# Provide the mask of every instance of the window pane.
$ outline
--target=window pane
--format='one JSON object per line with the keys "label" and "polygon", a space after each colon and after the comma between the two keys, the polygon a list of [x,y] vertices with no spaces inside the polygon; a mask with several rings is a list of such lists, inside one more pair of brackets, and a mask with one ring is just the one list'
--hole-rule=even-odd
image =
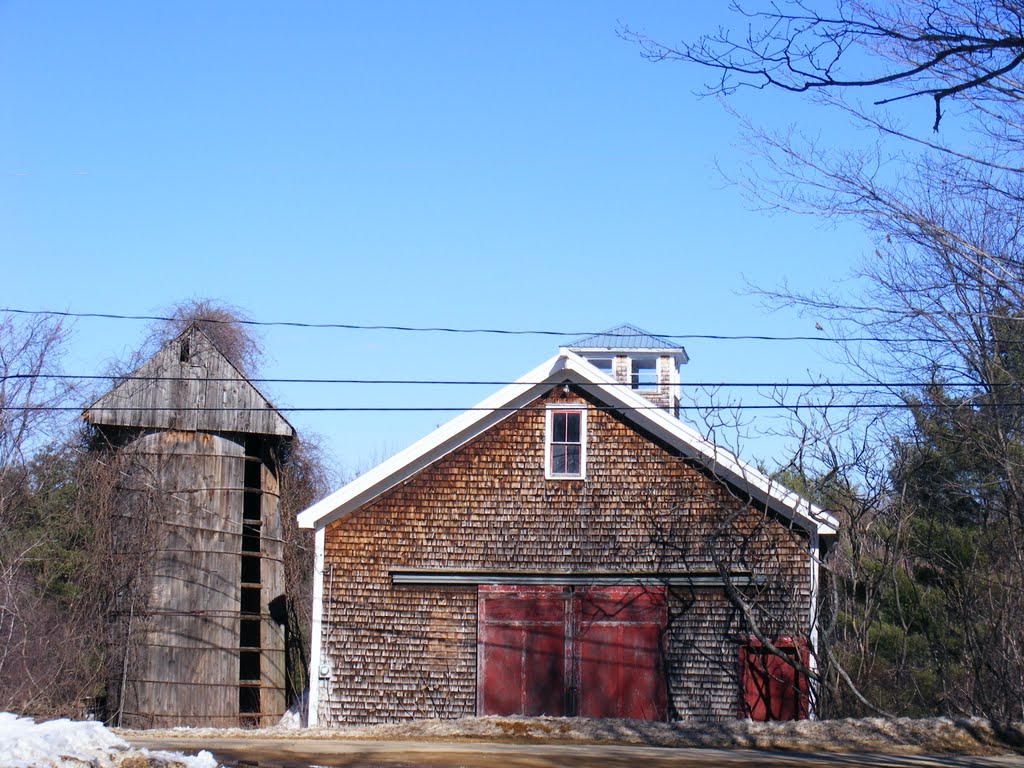
{"label": "window pane", "polygon": [[581,415],[577,411],[576,413],[569,413],[565,414],[566,420],[566,442],[575,443],[580,443],[580,429]]}
{"label": "window pane", "polygon": [[554,442],[566,442],[566,418],[567,414],[556,412],[552,414],[552,438]]}
{"label": "window pane", "polygon": [[556,444],[551,446],[551,455],[552,463],[551,472],[554,474],[566,474],[566,460],[567,446],[563,444]]}
{"label": "window pane", "polygon": [[566,469],[564,470],[566,474],[580,474],[581,445],[577,444],[570,444],[565,446],[566,451],[565,460]]}

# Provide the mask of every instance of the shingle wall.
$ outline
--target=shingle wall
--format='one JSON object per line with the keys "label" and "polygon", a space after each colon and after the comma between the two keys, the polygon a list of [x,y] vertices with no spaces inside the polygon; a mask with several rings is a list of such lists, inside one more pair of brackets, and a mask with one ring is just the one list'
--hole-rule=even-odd
{"label": "shingle wall", "polygon": [[[706,472],[634,431],[617,416],[589,407],[586,480],[546,480],[543,473],[545,402],[585,402],[577,392],[563,393],[560,387],[361,509],[330,525],[326,532],[323,649],[332,674],[320,682],[320,724],[391,721],[416,717],[456,717],[476,714],[476,589],[472,586],[415,586],[391,584],[394,569],[589,572],[643,572],[747,569],[766,582],[765,588],[744,592],[757,607],[763,630],[771,634],[806,633],[810,568],[805,535],[742,500],[742,494],[723,486]],[[722,588],[673,591],[667,640],[670,716],[714,719],[735,717],[737,709],[737,639],[746,629]]]}

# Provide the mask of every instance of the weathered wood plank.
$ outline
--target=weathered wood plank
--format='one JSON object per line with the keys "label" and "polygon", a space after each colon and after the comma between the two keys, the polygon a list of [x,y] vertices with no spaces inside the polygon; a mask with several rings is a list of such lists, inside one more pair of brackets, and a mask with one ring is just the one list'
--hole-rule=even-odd
{"label": "weathered wood plank", "polygon": [[[144,604],[137,609],[142,634],[127,675],[123,697],[124,725],[135,727],[182,725],[239,725],[241,582],[241,553],[245,466],[247,458],[243,440],[203,433],[166,431],[142,435],[120,450],[131,459],[132,475],[124,481],[125,492],[136,499],[135,509],[156,508],[152,528],[155,548]],[[263,532],[259,609],[261,710],[258,721],[262,725],[275,723],[284,712],[284,630],[269,617],[269,603],[283,592],[282,542],[265,540],[270,536],[281,539],[276,475],[261,464],[259,476],[266,485],[260,504]]]}
{"label": "weathered wood plank", "polygon": [[[200,329],[191,329],[177,339],[167,344],[127,378],[86,409],[84,418],[95,425],[272,435],[294,437],[295,430],[270,403],[216,348]],[[181,347],[187,338],[189,346],[188,359],[182,359]]]}

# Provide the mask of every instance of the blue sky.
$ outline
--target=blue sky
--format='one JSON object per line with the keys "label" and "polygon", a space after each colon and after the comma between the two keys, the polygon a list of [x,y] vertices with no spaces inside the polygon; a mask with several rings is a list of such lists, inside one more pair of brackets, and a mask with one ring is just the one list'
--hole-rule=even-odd
{"label": "blue sky", "polygon": [[[179,300],[207,296],[241,307],[257,320],[597,331],[625,322],[665,334],[814,334],[814,320],[785,310],[768,313],[746,285],[833,288],[868,245],[855,229],[832,230],[809,218],[752,211],[714,167],[738,168],[737,127],[715,100],[694,97],[705,74],[678,64],[651,64],[615,33],[622,22],[668,41],[714,29],[726,15],[681,2],[620,3],[76,2],[0,0],[0,251],[5,267],[0,303],[7,307],[158,315]],[[270,328],[263,332],[268,378],[514,379],[557,351],[558,339]],[[684,380],[802,380],[841,373],[827,364],[820,344],[691,341]],[[436,414],[307,414],[289,416],[301,430],[320,433],[343,470],[359,469],[407,445],[447,417]],[[294,406],[471,406],[495,387],[327,386],[271,384],[264,388],[277,404]],[[139,321],[77,320],[66,366],[70,373],[95,374],[139,345],[146,329]],[[822,112],[777,94],[746,94],[736,104],[759,122],[831,131]],[[752,442],[749,458],[773,461],[781,446]]]}

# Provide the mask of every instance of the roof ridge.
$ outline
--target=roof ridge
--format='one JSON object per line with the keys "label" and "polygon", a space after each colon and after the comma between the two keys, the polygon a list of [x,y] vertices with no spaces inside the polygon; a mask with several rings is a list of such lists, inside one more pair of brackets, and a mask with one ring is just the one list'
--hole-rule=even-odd
{"label": "roof ridge", "polygon": [[605,331],[585,336],[565,345],[569,350],[584,349],[669,349],[685,351],[682,345],[671,341],[664,337],[646,331],[631,323],[623,323]]}

